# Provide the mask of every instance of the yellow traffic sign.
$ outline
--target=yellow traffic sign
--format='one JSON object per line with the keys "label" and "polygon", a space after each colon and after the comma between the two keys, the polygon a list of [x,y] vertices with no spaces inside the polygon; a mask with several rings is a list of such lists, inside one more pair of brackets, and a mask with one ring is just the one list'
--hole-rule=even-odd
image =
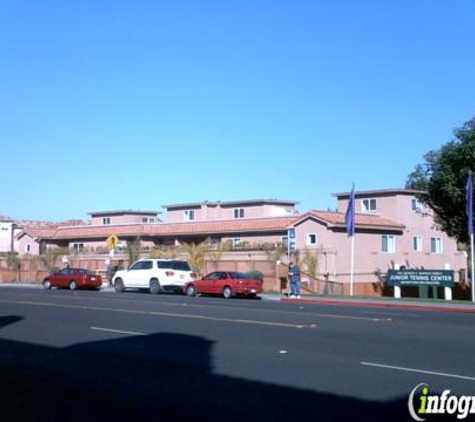
{"label": "yellow traffic sign", "polygon": [[119,239],[117,235],[113,234],[106,239],[106,242],[109,247],[109,249],[113,250],[118,245],[119,241]]}

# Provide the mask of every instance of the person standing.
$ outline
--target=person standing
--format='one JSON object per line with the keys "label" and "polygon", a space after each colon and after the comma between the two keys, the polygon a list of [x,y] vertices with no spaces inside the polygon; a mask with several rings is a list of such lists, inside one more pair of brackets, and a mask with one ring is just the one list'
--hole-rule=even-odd
{"label": "person standing", "polygon": [[289,269],[288,276],[290,284],[290,298],[301,298],[300,292],[301,286],[301,279],[300,268],[295,264],[291,261],[289,264]]}

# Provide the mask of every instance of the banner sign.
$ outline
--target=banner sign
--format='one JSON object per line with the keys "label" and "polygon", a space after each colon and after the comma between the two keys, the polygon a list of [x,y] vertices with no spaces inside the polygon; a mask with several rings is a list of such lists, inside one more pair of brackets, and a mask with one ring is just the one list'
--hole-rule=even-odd
{"label": "banner sign", "polygon": [[388,270],[387,277],[388,285],[397,286],[433,286],[454,287],[454,270]]}

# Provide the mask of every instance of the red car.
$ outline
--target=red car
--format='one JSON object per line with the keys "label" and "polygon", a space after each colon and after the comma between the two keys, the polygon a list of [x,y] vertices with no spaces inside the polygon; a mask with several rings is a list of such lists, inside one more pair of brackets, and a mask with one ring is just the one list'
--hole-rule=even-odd
{"label": "red car", "polygon": [[102,279],[100,275],[96,275],[86,269],[74,268],[64,268],[58,272],[45,277],[43,281],[43,285],[45,289],[50,289],[51,287],[68,288],[72,290],[76,290],[79,288],[91,288],[99,290],[102,285]]}
{"label": "red car", "polygon": [[237,295],[241,295],[251,298],[255,298],[258,293],[262,293],[262,281],[257,279],[252,278],[252,276],[243,273],[235,272],[216,271],[209,274],[200,280],[195,280],[187,283],[184,287],[184,292],[189,296],[194,296],[201,293],[206,294],[214,294],[221,295],[227,299]]}

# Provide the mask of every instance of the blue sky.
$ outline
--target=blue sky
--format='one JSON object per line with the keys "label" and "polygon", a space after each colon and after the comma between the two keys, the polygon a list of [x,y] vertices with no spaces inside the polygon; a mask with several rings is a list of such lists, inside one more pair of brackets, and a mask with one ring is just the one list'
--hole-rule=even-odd
{"label": "blue sky", "polygon": [[160,205],[208,200],[233,200],[267,198],[300,200],[299,210],[335,208],[331,193],[349,191],[354,181],[357,190],[403,187],[408,174],[429,150],[436,149],[453,138],[453,129],[475,116],[475,3],[471,0],[444,1],[436,0],[335,0],[221,0],[51,1],[0,0],[0,142],[2,154],[2,196],[0,214],[23,219],[61,220],[86,217],[89,211],[124,209],[160,210]]}

